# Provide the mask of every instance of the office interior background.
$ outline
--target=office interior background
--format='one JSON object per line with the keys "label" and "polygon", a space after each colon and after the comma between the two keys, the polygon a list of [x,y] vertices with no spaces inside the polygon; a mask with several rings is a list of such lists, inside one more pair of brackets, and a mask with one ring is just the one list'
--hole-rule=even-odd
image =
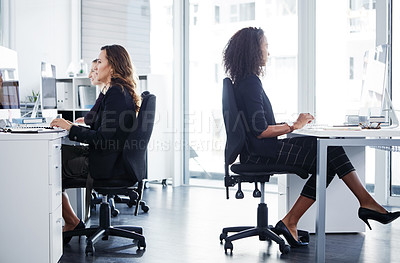
{"label": "office interior background", "polygon": [[[222,51],[230,36],[243,27],[252,26],[263,28],[268,40],[270,56],[263,84],[272,102],[278,121],[294,121],[299,112],[313,112],[319,125],[344,122],[346,115],[358,114],[362,82],[363,58],[366,50],[370,50],[381,44],[389,44],[388,69],[388,87],[395,109],[400,109],[400,31],[395,29],[400,26],[400,2],[388,0],[337,0],[315,1],[281,0],[137,0],[133,1],[121,0],[110,1],[102,0],[0,0],[0,45],[18,51],[20,98],[22,103],[34,92],[39,91],[40,65],[42,60],[57,66],[57,78],[65,77],[70,70],[76,71],[82,59],[88,65],[97,56],[102,45],[117,43],[127,47],[139,75],[154,75],[162,77],[164,85],[153,92],[162,91],[157,100],[165,100],[166,108],[158,110],[157,120],[162,124],[164,138],[153,140],[149,147],[167,153],[169,159],[163,164],[164,178],[171,179],[173,186],[188,185],[223,187],[225,133],[221,109],[222,81],[225,76],[222,64]],[[381,204],[400,205],[400,153],[377,151],[370,147],[367,151],[366,183],[368,189]],[[377,173],[386,175],[384,181],[374,179]],[[278,191],[273,183],[268,186],[269,191]]]}

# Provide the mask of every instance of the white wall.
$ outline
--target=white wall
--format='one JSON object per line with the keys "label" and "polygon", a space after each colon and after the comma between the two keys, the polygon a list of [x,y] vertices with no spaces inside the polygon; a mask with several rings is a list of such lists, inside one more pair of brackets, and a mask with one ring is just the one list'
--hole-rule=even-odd
{"label": "white wall", "polygon": [[63,77],[71,60],[71,2],[75,2],[68,0],[15,0],[12,7],[11,14],[13,21],[11,28],[11,37],[12,39],[10,48],[18,51],[18,59],[20,83],[20,98],[23,101],[27,95],[30,95],[32,90],[39,91],[40,71],[40,63],[43,61],[56,65],[57,77]]}

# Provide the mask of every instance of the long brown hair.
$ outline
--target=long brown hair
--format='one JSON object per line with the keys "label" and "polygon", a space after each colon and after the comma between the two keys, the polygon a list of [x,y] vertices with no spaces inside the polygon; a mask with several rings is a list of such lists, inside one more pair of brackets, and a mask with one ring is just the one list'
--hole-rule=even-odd
{"label": "long brown hair", "polygon": [[102,47],[101,50],[106,50],[106,57],[113,70],[111,77],[111,86],[120,86],[121,88],[126,87],[129,91],[133,98],[136,106],[136,111],[139,111],[140,105],[140,98],[136,91],[137,89],[137,80],[138,78],[136,74],[135,69],[131,61],[129,54],[124,47],[115,44],[113,45],[107,45]]}
{"label": "long brown hair", "polygon": [[235,82],[244,78],[249,75],[254,74],[258,76],[263,75],[263,66],[262,64],[263,58],[261,42],[264,36],[264,31],[260,28],[248,27],[240,30],[231,37],[223,51],[223,65],[228,76]]}

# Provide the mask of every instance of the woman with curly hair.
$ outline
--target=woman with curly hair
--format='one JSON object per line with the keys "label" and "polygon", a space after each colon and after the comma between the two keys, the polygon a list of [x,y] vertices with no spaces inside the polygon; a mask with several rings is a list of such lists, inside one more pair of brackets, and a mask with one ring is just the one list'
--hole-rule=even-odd
{"label": "woman with curly hair", "polygon": [[[259,77],[263,75],[269,54],[267,40],[261,28],[248,27],[240,30],[232,36],[225,48],[223,55],[223,61],[226,73],[233,81],[235,97],[239,111],[243,113],[246,130],[246,145],[240,153],[240,162],[255,164],[282,164],[302,168],[312,175],[307,181],[298,199],[285,217],[277,223],[274,229],[276,234],[283,235],[291,247],[297,247],[309,244],[298,239],[297,225],[301,217],[316,200],[316,158],[317,148],[316,137],[307,136],[278,139],[277,136],[287,134],[303,127],[315,118],[309,113],[301,113],[292,125],[286,123],[276,124],[272,106],[264,90]],[[342,179],[358,200],[360,204],[358,215],[369,227],[368,218],[384,224],[390,223],[400,216],[400,212],[391,213],[376,202],[366,190],[342,147],[328,147],[328,157],[327,186],[336,174]]]}
{"label": "woman with curly hair", "polygon": [[[63,181],[67,178],[86,178],[90,173],[90,177],[94,179],[100,179],[121,178],[134,180],[126,170],[122,156],[122,150],[127,137],[134,127],[136,120],[136,115],[139,109],[140,98],[136,92],[137,78],[129,54],[122,46],[117,45],[103,46],[94,69],[96,81],[105,84],[105,94],[98,107],[94,119],[90,125],[90,128],[77,125],[61,118],[52,121],[51,126],[59,127],[68,131],[70,140],[81,142],[89,145],[86,150],[80,147],[79,154],[67,152],[63,150],[62,154],[63,164],[62,171]],[[63,231],[85,228],[83,222],[77,217],[69,203],[68,196],[63,191],[62,202],[62,212],[65,223]],[[68,243],[71,238],[64,238],[64,244]]]}

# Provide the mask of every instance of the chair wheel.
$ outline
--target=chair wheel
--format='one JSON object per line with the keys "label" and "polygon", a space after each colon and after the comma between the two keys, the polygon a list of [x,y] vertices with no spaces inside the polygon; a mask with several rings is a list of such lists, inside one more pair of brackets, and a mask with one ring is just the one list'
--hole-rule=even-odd
{"label": "chair wheel", "polygon": [[141,248],[145,249],[146,248],[146,244],[145,240],[139,240],[137,244],[138,249],[140,250]]}
{"label": "chair wheel", "polygon": [[162,185],[163,187],[167,187],[167,179],[162,179]]}
{"label": "chair wheel", "polygon": [[280,244],[279,247],[280,252],[283,254],[288,254],[290,251],[290,246],[285,244]]}
{"label": "chair wheel", "polygon": [[229,248],[231,251],[230,250],[231,254],[233,250],[233,245],[231,241],[226,241],[224,245],[225,253],[229,253],[227,252]]}
{"label": "chair wheel", "polygon": [[238,199],[243,199],[244,197],[244,193],[240,190],[238,190],[235,195],[235,198]]}
{"label": "chair wheel", "polygon": [[115,217],[119,214],[119,210],[117,209],[115,209],[111,211],[111,215],[114,217]]}
{"label": "chair wheel", "polygon": [[88,256],[90,254],[93,256],[95,250],[93,245],[88,243],[86,247],[85,252],[86,256]]}
{"label": "chair wheel", "polygon": [[143,205],[142,203],[141,208],[143,211],[143,212],[147,213],[149,210],[149,206],[148,206],[144,204]]}
{"label": "chair wheel", "polygon": [[223,241],[224,240],[226,240],[224,239],[228,236],[227,235],[226,233],[221,233],[219,238],[220,240],[221,245]]}

